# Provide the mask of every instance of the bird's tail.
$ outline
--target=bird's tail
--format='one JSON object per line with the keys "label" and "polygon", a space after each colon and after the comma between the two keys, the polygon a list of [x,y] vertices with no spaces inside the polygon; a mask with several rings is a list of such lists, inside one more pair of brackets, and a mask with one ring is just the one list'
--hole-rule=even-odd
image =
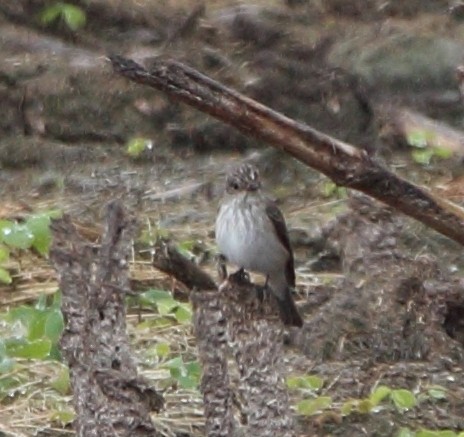
{"label": "bird's tail", "polygon": [[300,327],[304,326],[303,325],[303,321],[299,313],[295,303],[289,287],[286,287],[285,294],[281,297],[280,295],[277,299],[281,319],[285,325]]}

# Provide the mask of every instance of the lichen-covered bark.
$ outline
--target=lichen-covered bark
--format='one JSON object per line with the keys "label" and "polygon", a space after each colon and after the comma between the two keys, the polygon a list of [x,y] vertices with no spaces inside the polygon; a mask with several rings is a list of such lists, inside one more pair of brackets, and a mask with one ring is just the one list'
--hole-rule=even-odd
{"label": "lichen-covered bark", "polygon": [[128,277],[128,260],[134,229],[134,221],[129,218],[118,203],[114,202],[107,207],[106,227],[101,246],[97,247],[86,242],[77,232],[67,216],[54,222],[52,226],[54,240],[50,254],[51,260],[58,274],[60,288],[62,292],[62,309],[66,324],[61,341],[61,349],[70,369],[74,403],[76,412],[75,427],[77,435],[82,437],[131,436],[152,436],[157,435],[149,415],[150,411],[161,409],[163,400],[147,382],[137,376],[136,367],[129,345],[126,330],[124,298],[129,286]]}
{"label": "lichen-covered bark", "polygon": [[256,288],[252,284],[237,282],[233,276],[220,288],[225,304],[225,311],[228,321],[228,326],[229,343],[240,374],[239,390],[244,403],[244,413],[247,423],[247,435],[257,437],[288,437],[295,436],[293,428],[293,419],[290,411],[288,395],[286,389],[284,379],[282,340],[282,327],[278,314],[278,310],[274,304],[269,305],[257,298]]}
{"label": "lichen-covered bark", "polygon": [[192,292],[192,300],[194,307],[194,326],[198,350],[203,369],[201,385],[204,401],[204,405],[206,436],[211,437],[226,437],[234,435],[235,425],[232,401],[233,394],[229,377],[228,354],[226,322],[222,305],[222,300],[218,291]]}

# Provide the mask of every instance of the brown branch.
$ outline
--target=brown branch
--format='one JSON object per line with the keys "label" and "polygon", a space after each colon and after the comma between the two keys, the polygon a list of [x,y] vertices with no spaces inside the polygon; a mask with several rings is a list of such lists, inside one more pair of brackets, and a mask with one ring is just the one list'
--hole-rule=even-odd
{"label": "brown branch", "polygon": [[464,245],[464,210],[437,197],[424,189],[394,174],[375,161],[364,151],[326,135],[302,123],[297,122],[239,93],[224,86],[191,68],[174,61],[156,60],[149,71],[133,61],[119,56],[110,56],[114,71],[134,81],[161,90],[174,99],[182,101],[215,117],[233,126],[245,134],[254,136],[283,150],[301,161],[326,175],[339,185],[359,190],[401,211],[460,243]]}
{"label": "brown branch", "polygon": [[173,245],[168,242],[163,240],[158,240],[154,247],[153,260],[153,266],[165,273],[174,277],[191,289],[195,288],[199,290],[207,290],[216,289],[216,285],[213,279],[205,272],[193,262],[189,260],[180,253],[177,250]]}
{"label": "brown branch", "polygon": [[90,244],[81,237],[67,216],[52,223],[53,241],[50,257],[59,278],[59,284],[63,295],[62,310],[66,323],[61,342],[61,349],[70,369],[76,415],[75,426],[77,435],[84,437],[112,437],[116,435],[147,436],[158,436],[150,418],[150,411],[161,409],[164,399],[142,378],[137,376],[136,366],[126,333],[124,291],[129,289],[128,270],[128,260],[135,226],[133,220],[129,219],[119,203],[110,203],[107,209],[106,228],[100,248]]}

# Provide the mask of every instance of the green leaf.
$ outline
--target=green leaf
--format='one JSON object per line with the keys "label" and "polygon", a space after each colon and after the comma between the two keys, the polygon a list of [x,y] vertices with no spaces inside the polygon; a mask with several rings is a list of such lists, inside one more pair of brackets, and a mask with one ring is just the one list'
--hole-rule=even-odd
{"label": "green leaf", "polygon": [[47,25],[52,23],[53,22],[61,15],[62,7],[60,3],[57,3],[57,4],[44,8],[39,17],[40,21],[43,25]]}
{"label": "green leaf", "polygon": [[69,371],[68,367],[67,367],[63,365],[57,376],[51,382],[51,387],[57,391],[59,393],[64,396],[70,393],[70,380]]}
{"label": "green leaf", "polygon": [[314,399],[306,399],[301,401],[297,403],[297,410],[299,414],[304,415],[313,415],[325,409],[329,408],[332,404],[332,398],[328,396],[320,396]]}
{"label": "green leaf", "polygon": [[70,424],[74,421],[75,417],[75,413],[73,410],[69,409],[60,409],[58,410],[54,410],[50,416],[50,420],[54,422],[58,422],[63,427]]}
{"label": "green leaf", "polygon": [[9,260],[9,256],[10,252],[8,248],[4,244],[0,244],[0,264]]}
{"label": "green leaf", "polygon": [[18,321],[21,325],[27,329],[29,328],[30,324],[34,322],[36,315],[40,311],[30,306],[21,305],[21,306],[14,308],[10,309],[7,315],[7,321],[14,322]]}
{"label": "green leaf", "polygon": [[30,230],[24,225],[16,223],[12,223],[12,225],[8,227],[9,226],[2,227],[0,239],[7,245],[13,248],[23,249],[27,249],[31,247],[34,237]]}
{"label": "green leaf", "polygon": [[177,379],[181,387],[185,389],[193,389],[197,387],[198,385],[198,380],[195,378],[190,377],[192,376],[179,376]]}
{"label": "green leaf", "polygon": [[415,437],[415,432],[414,432],[407,428],[401,428],[396,436],[397,437]]}
{"label": "green leaf", "polygon": [[160,315],[164,315],[171,314],[174,309],[179,306],[178,302],[171,298],[171,299],[162,300],[157,302],[157,309]]}
{"label": "green leaf", "polygon": [[0,282],[7,284],[11,284],[12,282],[12,278],[8,271],[5,269],[1,267],[0,268]]}
{"label": "green leaf", "polygon": [[417,402],[415,396],[411,391],[404,389],[398,389],[396,390],[392,390],[391,394],[391,398],[394,403],[396,408],[401,411],[410,409],[415,406]]}
{"label": "green leaf", "polygon": [[369,397],[370,401],[372,402],[373,406],[376,406],[383,400],[391,394],[392,389],[386,386],[378,386],[371,394]]}
{"label": "green leaf", "polygon": [[314,391],[321,389],[323,385],[323,380],[319,377],[315,375],[307,375],[303,376],[292,376],[288,377],[286,382],[289,389],[308,389]]}
{"label": "green leaf", "polygon": [[427,392],[430,397],[434,399],[439,400],[446,399],[447,395],[447,390],[445,387],[437,386],[433,386],[429,388],[428,388]]}
{"label": "green leaf", "polygon": [[158,343],[156,346],[156,353],[158,357],[163,358],[169,355],[170,353],[170,345],[167,343]]}
{"label": "green leaf", "polygon": [[180,356],[178,356],[174,358],[164,363],[163,363],[162,367],[164,368],[171,369],[177,369],[182,368],[184,367],[184,363],[182,357]]}
{"label": "green leaf", "polygon": [[84,11],[80,8],[74,5],[70,4],[64,4],[63,7],[62,14],[65,22],[71,30],[75,31],[83,27],[86,23],[86,16]]}
{"label": "green leaf", "polygon": [[201,366],[199,362],[197,361],[191,361],[187,363],[186,362],[185,366],[188,375],[195,378],[196,378],[198,381],[201,375]]}
{"label": "green leaf", "polygon": [[370,399],[361,399],[359,402],[358,407],[358,411],[362,414],[367,414],[371,412],[374,406],[374,405]]}
{"label": "green leaf", "polygon": [[126,151],[128,155],[134,158],[138,158],[145,150],[150,150],[153,146],[153,142],[147,138],[143,138],[137,137],[129,140],[126,146]]}
{"label": "green leaf", "polygon": [[346,416],[350,414],[354,411],[358,411],[358,406],[360,401],[357,399],[349,399],[348,401],[344,402],[344,403],[341,408],[341,415]]}
{"label": "green leaf", "polygon": [[438,436],[441,437],[457,437],[457,435],[454,431],[450,430],[440,430],[442,431],[438,431]]}
{"label": "green leaf", "polygon": [[41,339],[45,334],[45,328],[46,322],[48,315],[48,311],[36,310],[33,315],[27,326],[28,328],[28,334],[27,336],[28,340],[32,340]]}
{"label": "green leaf", "polygon": [[53,343],[57,343],[60,338],[64,328],[64,321],[63,316],[60,310],[55,309],[48,312],[45,323],[44,332],[45,336],[50,339]]}
{"label": "green leaf", "polygon": [[147,304],[151,305],[155,305],[160,301],[168,299],[173,299],[171,294],[168,292],[163,290],[153,289],[145,292],[141,294],[140,295],[141,302]]}
{"label": "green leaf", "polygon": [[179,304],[178,308],[175,310],[174,314],[176,318],[177,321],[182,324],[190,323],[192,319],[192,312],[190,306],[187,304]]}
{"label": "green leaf", "polygon": [[5,341],[6,347],[8,354],[12,357],[32,359],[42,359],[46,358],[49,354],[51,346],[51,343],[49,339],[40,339],[32,341],[28,341],[24,339],[9,339]]}
{"label": "green leaf", "polygon": [[425,165],[429,165],[432,157],[434,156],[434,150],[431,148],[427,148],[425,149],[415,150],[412,152],[412,156],[415,162],[419,164]]}
{"label": "green leaf", "polygon": [[50,227],[51,220],[48,214],[44,213],[44,214],[35,215],[31,217],[25,222],[25,226],[29,229],[33,236],[32,247],[36,249],[38,253],[44,256],[48,255],[50,244],[52,239]]}
{"label": "green leaf", "polygon": [[415,435],[415,437],[437,437],[439,436],[438,432],[432,430],[422,429],[418,431],[417,431]]}
{"label": "green leaf", "polygon": [[430,133],[424,130],[413,130],[408,133],[406,137],[406,140],[409,145],[418,148],[426,148],[429,142]]}
{"label": "green leaf", "polygon": [[448,148],[442,147],[440,147],[436,146],[438,147],[434,147],[434,153],[436,157],[443,159],[448,159],[452,157],[453,153],[453,151]]}

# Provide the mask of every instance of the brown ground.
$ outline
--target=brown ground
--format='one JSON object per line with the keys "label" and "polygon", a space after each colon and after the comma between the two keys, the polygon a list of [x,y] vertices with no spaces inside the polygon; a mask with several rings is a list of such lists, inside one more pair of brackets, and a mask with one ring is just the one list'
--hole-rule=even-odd
{"label": "brown ground", "polygon": [[[72,33],[63,24],[42,29],[35,18],[47,2],[38,0],[24,0],[0,4],[0,99],[3,114],[0,123],[0,217],[21,217],[25,212],[58,207],[70,213],[88,233],[96,232],[104,202],[118,196],[139,217],[140,227],[165,229],[175,241],[197,240],[199,260],[212,271],[212,227],[226,167],[245,157],[256,162],[285,213],[296,251],[298,299],[307,324],[301,333],[291,337],[287,358],[289,372],[318,374],[324,381],[323,395],[331,395],[336,403],[331,413],[299,421],[302,435],[394,436],[399,427],[464,430],[462,371],[464,303],[460,276],[463,266],[460,247],[416,223],[361,198],[347,199],[343,193],[332,192],[326,179],[299,164],[263,147],[202,114],[169,101],[164,96],[114,77],[103,55],[117,52],[149,64],[150,57],[161,55],[177,58],[274,108],[337,137],[368,149],[410,178],[433,186],[460,173],[461,161],[455,158],[425,169],[410,161],[409,152],[392,147],[384,138],[383,107],[387,104],[407,105],[460,129],[463,115],[453,69],[462,61],[463,26],[458,15],[445,15],[442,2],[368,2],[331,0],[326,2],[272,1],[241,5],[223,0],[208,2],[204,9],[180,0],[166,2],[97,0],[86,6],[87,22],[85,29]],[[427,399],[406,414],[387,407],[376,413],[338,416],[338,406],[348,399],[365,397],[377,383],[422,393],[431,384],[448,388],[446,400]],[[57,283],[46,261],[28,257],[11,266],[18,271],[12,287],[0,287],[0,301],[4,306],[34,299],[40,291],[53,292]],[[167,412],[154,420],[173,433],[182,431],[201,436],[199,395],[172,390],[168,394]],[[10,435],[35,435],[38,428],[51,426],[45,413],[25,427],[10,404],[3,420]],[[134,262],[134,287],[142,289],[150,284],[170,286],[170,281],[141,262]],[[135,161],[125,154],[126,143],[137,136],[151,140],[154,146]],[[175,334],[152,331],[135,334],[135,351],[156,339],[170,341]],[[193,346],[189,331],[181,332],[187,347]],[[156,371],[142,366],[146,375],[157,381]],[[22,399],[23,415],[31,405]]]}

